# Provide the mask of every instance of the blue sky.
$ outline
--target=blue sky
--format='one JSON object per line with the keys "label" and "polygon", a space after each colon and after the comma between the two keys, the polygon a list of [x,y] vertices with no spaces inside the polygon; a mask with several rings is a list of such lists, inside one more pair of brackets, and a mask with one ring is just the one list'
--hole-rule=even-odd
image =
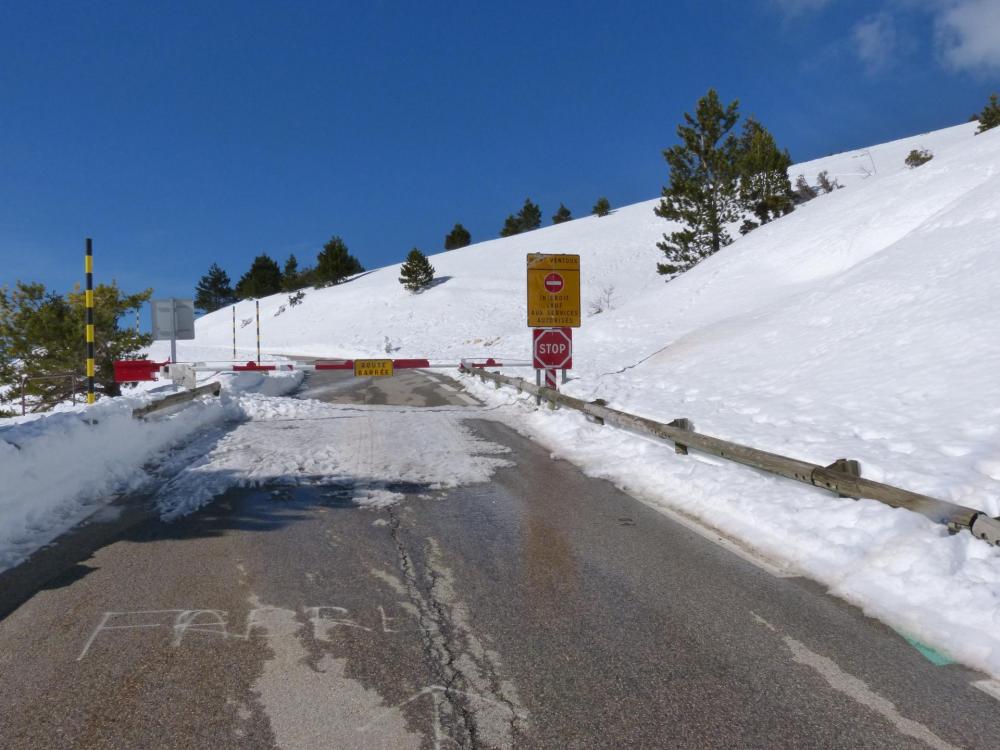
{"label": "blue sky", "polygon": [[152,285],[158,296],[191,296],[197,279],[216,261],[236,280],[261,251],[283,263],[290,252],[304,265],[336,233],[367,268],[401,261],[411,247],[437,252],[454,222],[463,222],[477,241],[496,237],[505,218],[529,196],[540,204],[547,222],[561,201],[582,216],[602,194],[617,206],[655,197],[669,176],[660,151],[675,142],[675,126],[710,86],[760,119],[798,161],[964,122],[1000,85],[1000,0],[785,0],[529,3],[425,2],[33,2],[0,6],[0,284],[37,279],[62,292],[81,280],[83,239],[94,237],[97,280],[116,278],[129,291]]}

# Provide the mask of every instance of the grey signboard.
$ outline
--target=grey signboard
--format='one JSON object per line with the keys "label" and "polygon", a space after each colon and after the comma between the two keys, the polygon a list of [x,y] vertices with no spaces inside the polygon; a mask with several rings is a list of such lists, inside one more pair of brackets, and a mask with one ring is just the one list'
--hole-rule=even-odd
{"label": "grey signboard", "polygon": [[154,340],[191,340],[195,339],[194,318],[194,300],[170,298],[168,299],[151,300],[152,326],[152,332]]}

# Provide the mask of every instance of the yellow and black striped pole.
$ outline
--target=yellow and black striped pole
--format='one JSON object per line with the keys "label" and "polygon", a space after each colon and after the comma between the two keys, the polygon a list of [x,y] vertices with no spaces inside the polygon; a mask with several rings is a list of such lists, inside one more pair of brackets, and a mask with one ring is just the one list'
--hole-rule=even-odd
{"label": "yellow and black striped pole", "polygon": [[93,256],[92,239],[87,237],[85,255],[85,272],[86,348],[87,403],[92,405],[95,401],[94,379],[95,375],[95,351],[94,301],[93,282]]}
{"label": "yellow and black striped pole", "polygon": [[235,363],[237,354],[236,345],[236,306],[234,303],[232,310],[232,327],[233,349],[233,360]]}
{"label": "yellow and black striped pole", "polygon": [[261,361],[260,346],[260,322],[259,305],[259,301],[256,301],[256,326],[257,348],[257,364],[259,365]]}

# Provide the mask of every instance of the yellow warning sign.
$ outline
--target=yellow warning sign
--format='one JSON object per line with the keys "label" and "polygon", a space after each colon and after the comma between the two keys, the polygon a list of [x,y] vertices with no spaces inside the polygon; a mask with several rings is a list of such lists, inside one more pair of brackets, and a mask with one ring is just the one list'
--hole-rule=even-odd
{"label": "yellow warning sign", "polygon": [[580,256],[568,254],[527,254],[528,327],[537,328],[560,327],[581,327],[580,277]]}
{"label": "yellow warning sign", "polygon": [[366,360],[354,360],[354,375],[357,377],[380,377],[393,376],[394,372],[393,364],[393,360],[389,359],[366,359]]}

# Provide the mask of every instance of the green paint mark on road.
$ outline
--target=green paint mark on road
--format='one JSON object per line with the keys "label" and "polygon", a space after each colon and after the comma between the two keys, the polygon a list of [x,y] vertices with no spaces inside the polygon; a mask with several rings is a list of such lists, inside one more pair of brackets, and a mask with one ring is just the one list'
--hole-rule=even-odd
{"label": "green paint mark on road", "polygon": [[902,632],[897,630],[896,632],[914,648],[925,658],[935,666],[943,666],[954,663],[954,661],[933,648]]}

